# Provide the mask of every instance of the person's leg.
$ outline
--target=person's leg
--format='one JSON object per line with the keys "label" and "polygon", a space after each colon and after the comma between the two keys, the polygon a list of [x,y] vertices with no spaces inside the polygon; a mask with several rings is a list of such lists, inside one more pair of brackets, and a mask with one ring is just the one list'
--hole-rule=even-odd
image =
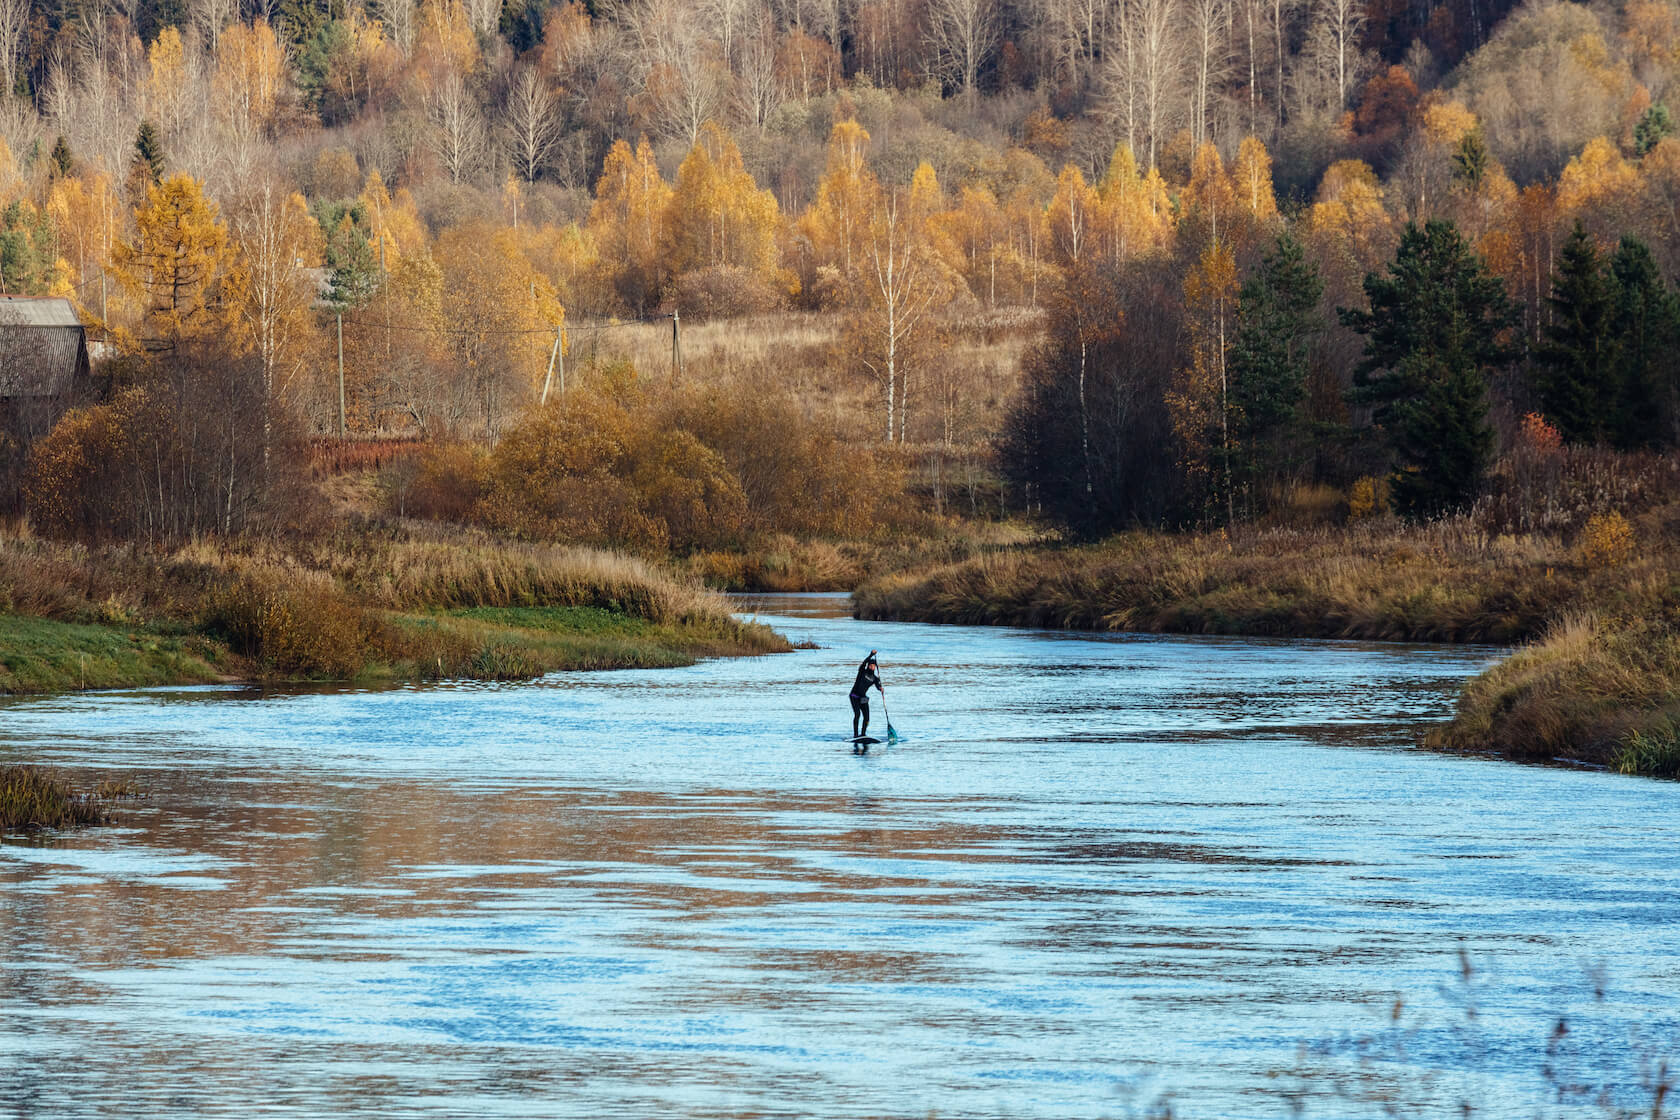
{"label": "person's leg", "polygon": [[859,700],[855,695],[850,697],[853,714],[853,739],[857,738],[859,734],[858,728],[860,713],[863,709]]}
{"label": "person's leg", "polygon": [[861,735],[867,736],[870,719],[870,709],[868,700],[866,698],[858,702],[861,708],[862,726]]}

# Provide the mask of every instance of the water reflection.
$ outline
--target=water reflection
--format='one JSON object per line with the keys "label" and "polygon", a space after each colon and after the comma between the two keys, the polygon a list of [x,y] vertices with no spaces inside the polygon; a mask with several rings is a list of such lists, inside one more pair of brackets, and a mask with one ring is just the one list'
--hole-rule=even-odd
{"label": "water reflection", "polygon": [[[1578,1048],[1571,1077],[1635,1094],[1641,1056],[1673,1039],[1680,956],[1664,935],[1677,903],[1671,785],[1422,754],[1408,745],[1488,652],[1424,647],[1064,635],[851,622],[840,600],[762,602],[818,650],[662,672],[558,675],[536,685],[264,694],[208,689],[50,698],[0,707],[0,756],[134,775],[153,793],[116,829],[0,849],[0,1106],[23,1116],[211,1114],[841,1116],[1114,1116],[1162,1091],[1187,1115],[1368,1115],[1389,1103],[1436,1115],[1467,1095],[1492,1115],[1598,1113],[1544,1077],[1548,1031],[1567,1006]],[[851,756],[844,694],[858,657],[878,647],[902,743]],[[1461,945],[1479,965],[1473,1028],[1452,980]],[[1582,960],[1609,966],[1603,998],[1581,994]]]}

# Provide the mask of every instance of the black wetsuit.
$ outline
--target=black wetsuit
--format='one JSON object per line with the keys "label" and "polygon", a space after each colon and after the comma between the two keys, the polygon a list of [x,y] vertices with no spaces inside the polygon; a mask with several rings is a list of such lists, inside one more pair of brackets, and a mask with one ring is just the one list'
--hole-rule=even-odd
{"label": "black wetsuit", "polygon": [[[850,694],[850,699],[853,711],[853,737],[856,738],[867,733],[870,715],[867,692],[870,687],[880,688],[880,680],[867,657],[859,667],[857,677]],[[860,731],[859,724],[860,715],[862,725]]]}

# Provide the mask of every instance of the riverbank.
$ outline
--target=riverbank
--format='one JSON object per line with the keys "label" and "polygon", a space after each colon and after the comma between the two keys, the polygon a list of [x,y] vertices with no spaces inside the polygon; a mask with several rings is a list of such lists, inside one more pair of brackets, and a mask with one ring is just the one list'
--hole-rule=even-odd
{"label": "riverbank", "polygon": [[701,657],[775,653],[791,647],[769,628],[735,619],[726,600],[690,577],[647,562],[602,550],[537,546],[432,526],[372,522],[346,525],[328,536],[296,541],[197,542],[168,552],[126,547],[96,549],[46,542],[16,532],[0,536],[0,692],[23,693],[222,681],[388,681],[451,678],[512,680],[563,670],[684,666]]}
{"label": "riverbank", "polygon": [[1301,530],[1248,528],[1229,534],[1128,533],[1083,547],[1011,550],[872,580],[854,595],[859,618],[1074,629],[1506,644],[1535,643],[1468,682],[1453,722],[1430,738],[1430,746],[1528,760],[1571,759],[1643,774],[1680,775],[1680,643],[1672,616],[1680,596],[1680,560],[1669,533],[1673,510],[1659,507],[1631,523],[1617,518],[1592,519],[1574,532],[1489,533],[1467,517],[1414,526],[1391,519]]}

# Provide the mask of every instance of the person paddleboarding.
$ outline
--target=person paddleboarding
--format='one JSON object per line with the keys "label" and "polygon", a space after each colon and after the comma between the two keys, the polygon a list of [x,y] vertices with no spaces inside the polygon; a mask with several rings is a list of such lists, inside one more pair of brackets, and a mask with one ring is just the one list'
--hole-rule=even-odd
{"label": "person paddleboarding", "polygon": [[[867,692],[872,685],[884,696],[884,689],[879,678],[876,650],[871,650],[859,667],[856,679],[850,693],[850,698],[853,714],[853,740],[867,735],[870,718],[870,711]],[[859,725],[861,716],[861,730]]]}

